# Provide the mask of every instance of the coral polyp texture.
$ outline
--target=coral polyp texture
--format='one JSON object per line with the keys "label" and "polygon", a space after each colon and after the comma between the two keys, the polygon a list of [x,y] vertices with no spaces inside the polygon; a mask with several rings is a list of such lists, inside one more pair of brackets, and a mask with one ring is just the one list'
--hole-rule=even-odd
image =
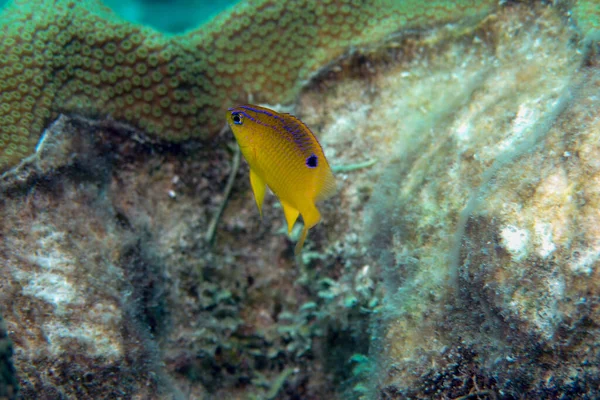
{"label": "coral polyp texture", "polygon": [[75,113],[99,118],[109,116],[163,140],[178,141],[193,137],[206,139],[222,125],[222,112],[229,104],[249,99],[274,103],[292,101],[302,84],[323,66],[341,56],[349,47],[379,40],[389,34],[408,28],[419,28],[466,17],[486,15],[496,4],[493,0],[420,2],[415,0],[399,2],[378,0],[357,2],[348,0],[310,1],[259,0],[243,2],[209,23],[183,35],[171,36],[122,20],[96,0],[77,1],[59,0],[14,0],[4,9],[0,23],[0,171],[17,163],[34,150],[44,128],[60,113]]}

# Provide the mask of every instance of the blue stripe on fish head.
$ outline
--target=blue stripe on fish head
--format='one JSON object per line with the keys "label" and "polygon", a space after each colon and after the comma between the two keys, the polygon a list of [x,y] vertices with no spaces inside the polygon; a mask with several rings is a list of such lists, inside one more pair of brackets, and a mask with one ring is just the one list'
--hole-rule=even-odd
{"label": "blue stripe on fish head", "polygon": [[240,108],[257,113],[266,115],[270,117],[274,118],[280,121],[280,122],[284,122],[284,118],[280,116],[265,110],[263,110],[248,106],[242,106],[238,107]]}
{"label": "blue stripe on fish head", "polygon": [[[235,110],[237,114],[241,115],[258,124],[268,127],[282,135],[291,142],[293,142],[301,153],[312,152],[314,143],[312,141],[311,136],[312,132],[304,125],[294,120],[290,121],[280,115],[272,112],[247,105],[243,105],[229,110]],[[284,129],[282,130],[278,126],[265,123],[253,117],[249,112],[265,115],[279,122]],[[241,109],[246,111],[237,111]]]}

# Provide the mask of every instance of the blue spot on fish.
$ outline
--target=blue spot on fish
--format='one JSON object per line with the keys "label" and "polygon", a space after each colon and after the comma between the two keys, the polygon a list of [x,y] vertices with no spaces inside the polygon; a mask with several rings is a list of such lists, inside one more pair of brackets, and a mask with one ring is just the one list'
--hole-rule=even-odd
{"label": "blue spot on fish", "polygon": [[316,168],[318,165],[318,159],[316,155],[313,154],[307,158],[306,161],[306,165],[310,168]]}

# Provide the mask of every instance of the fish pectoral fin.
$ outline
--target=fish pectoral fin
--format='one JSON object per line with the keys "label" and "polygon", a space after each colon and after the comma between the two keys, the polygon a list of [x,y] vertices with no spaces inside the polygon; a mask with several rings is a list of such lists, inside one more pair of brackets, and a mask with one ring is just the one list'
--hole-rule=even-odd
{"label": "fish pectoral fin", "polygon": [[250,181],[258,209],[262,218],[262,206],[266,190],[266,184],[262,178],[252,169],[250,169]]}
{"label": "fish pectoral fin", "polygon": [[299,215],[299,211],[293,207],[288,203],[282,200],[280,200],[281,203],[283,208],[288,228],[288,235],[291,234],[292,229]]}
{"label": "fish pectoral fin", "polygon": [[295,255],[299,255],[303,247],[306,238],[308,233],[308,230],[314,226],[320,221],[321,217],[320,213],[317,208],[313,206],[310,210],[302,214],[304,225],[304,227],[299,240],[296,245],[295,250]]}

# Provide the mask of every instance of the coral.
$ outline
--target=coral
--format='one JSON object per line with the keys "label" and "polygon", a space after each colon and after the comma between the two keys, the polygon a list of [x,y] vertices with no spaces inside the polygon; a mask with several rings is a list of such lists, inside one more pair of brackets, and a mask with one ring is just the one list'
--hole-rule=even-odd
{"label": "coral", "polygon": [[596,32],[596,35],[600,29],[600,4],[596,1],[575,0],[575,3],[572,8],[572,15],[573,17],[584,34],[590,34]]}
{"label": "coral", "polygon": [[424,3],[414,0],[401,2],[377,0],[355,4],[348,0],[338,0],[325,2],[256,0],[242,3],[204,26],[180,36],[169,36],[121,20],[97,0],[15,0],[3,11],[0,29],[2,36],[0,42],[0,170],[13,165],[33,151],[43,129],[59,113],[77,113],[98,117],[109,116],[165,140],[178,141],[192,137],[205,137],[216,132],[222,123],[222,112],[229,104],[249,99],[274,103],[291,101],[303,83],[323,66],[340,56],[350,47],[376,41],[393,32],[409,28],[413,29],[462,18],[483,15],[493,9],[495,1],[483,0],[464,2],[440,1]]}

